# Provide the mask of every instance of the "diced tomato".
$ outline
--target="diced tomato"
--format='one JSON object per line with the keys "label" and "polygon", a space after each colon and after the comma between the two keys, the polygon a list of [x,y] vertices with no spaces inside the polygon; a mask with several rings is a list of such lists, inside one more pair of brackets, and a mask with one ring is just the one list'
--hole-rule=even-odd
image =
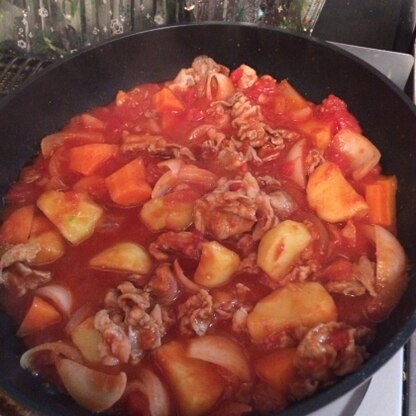
{"label": "diced tomato", "polygon": [[240,80],[243,75],[243,69],[244,68],[240,67],[234,70],[230,73],[230,77],[231,81],[235,84],[237,84],[239,80]]}
{"label": "diced tomato", "polygon": [[274,79],[270,77],[261,77],[245,92],[248,97],[254,102],[258,102],[260,95],[272,95],[277,91],[278,85]]}
{"label": "diced tomato", "polygon": [[143,112],[150,108],[152,98],[156,92],[160,90],[159,86],[155,84],[146,84],[126,92],[124,91],[119,92],[116,99],[116,104],[114,108],[115,113],[118,115],[123,122],[134,120]]}
{"label": "diced tomato", "polygon": [[337,131],[343,128],[347,128],[359,133],[361,133],[361,128],[358,122],[354,116],[348,111],[347,106],[344,101],[334,95],[330,95],[325,99],[323,100],[321,105],[317,109],[317,115],[321,118],[327,120],[335,120],[337,127]]}

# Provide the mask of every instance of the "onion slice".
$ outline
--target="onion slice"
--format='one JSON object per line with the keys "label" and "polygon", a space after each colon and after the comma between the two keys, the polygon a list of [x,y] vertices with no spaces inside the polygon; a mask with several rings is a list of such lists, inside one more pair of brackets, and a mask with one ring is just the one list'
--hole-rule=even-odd
{"label": "onion slice", "polygon": [[95,315],[96,309],[91,303],[86,303],[75,311],[71,316],[65,327],[65,332],[69,334],[82,322],[87,318],[90,316]]}
{"label": "onion slice", "polygon": [[367,312],[368,318],[375,322],[385,321],[399,301],[407,285],[406,262],[406,256],[404,250],[395,236],[384,228],[377,225],[372,226],[366,226],[364,231],[370,239],[374,241],[376,249],[376,277],[375,288],[377,295],[368,300],[367,307]]}
{"label": "onion slice", "polygon": [[138,390],[146,396],[148,404],[148,407],[144,413],[150,416],[168,416],[171,414],[169,393],[159,378],[151,371],[147,369],[142,369],[140,373],[139,380],[136,380],[128,384],[126,388],[125,395],[128,395]]}
{"label": "onion slice", "polygon": [[179,264],[179,263],[176,258],[173,264],[173,267],[175,276],[184,288],[189,292],[193,293],[197,293],[201,290],[205,289],[205,288],[197,284],[191,280],[184,274],[183,270]]}
{"label": "onion slice", "polygon": [[69,289],[61,285],[48,285],[38,288],[35,292],[36,294],[44,298],[51,300],[58,309],[68,318],[70,314],[72,309],[73,302],[71,293]]}
{"label": "onion slice", "polygon": [[124,392],[127,382],[127,377],[125,373],[121,372],[115,376],[92,369],[69,359],[58,359],[56,365],[57,371],[67,391],[76,402],[85,408],[93,412],[98,412],[103,411],[109,408],[120,399]]}
{"label": "onion slice", "polygon": [[191,358],[194,358],[209,362],[220,366],[226,369],[243,381],[247,382],[251,380],[251,373],[247,357],[241,346],[231,339],[222,336],[214,335],[207,335],[191,339],[186,348],[186,355]]}
{"label": "onion slice", "polygon": [[215,188],[218,180],[217,176],[213,173],[205,169],[203,169],[191,164],[184,164],[183,160],[175,159],[159,163],[159,166],[165,166],[169,168],[169,171],[165,172],[158,180],[154,186],[152,192],[152,198],[160,197],[172,191],[175,186],[182,183],[199,185],[202,191],[206,192]]}
{"label": "onion slice", "polygon": [[[56,357],[61,356],[69,358],[74,361],[82,362],[82,357],[79,351],[74,347],[61,341],[55,342],[49,342],[42,344],[36,346],[28,350],[21,356],[20,360],[20,364],[22,368],[32,371],[36,370],[35,358],[41,353],[49,352],[50,356],[50,362],[52,363],[55,361]],[[46,363],[42,359],[42,364]]]}
{"label": "onion slice", "polygon": [[94,143],[101,143],[105,140],[102,132],[91,131],[87,130],[88,131],[71,132],[73,131],[65,131],[54,133],[43,138],[41,142],[41,147],[42,155],[46,157],[51,156],[54,151],[59,147],[63,145],[67,140],[78,140],[81,144]]}
{"label": "onion slice", "polygon": [[292,146],[288,153],[286,157],[286,161],[292,163],[293,167],[291,171],[290,178],[292,180],[303,189],[305,189],[306,183],[306,171],[305,162],[306,146],[307,144],[306,139],[301,139]]}
{"label": "onion slice", "polygon": [[187,138],[188,143],[189,142],[198,142],[203,140],[199,140],[202,138],[207,134],[210,129],[212,129],[216,130],[216,126],[212,124],[203,124],[194,128],[190,133]]}

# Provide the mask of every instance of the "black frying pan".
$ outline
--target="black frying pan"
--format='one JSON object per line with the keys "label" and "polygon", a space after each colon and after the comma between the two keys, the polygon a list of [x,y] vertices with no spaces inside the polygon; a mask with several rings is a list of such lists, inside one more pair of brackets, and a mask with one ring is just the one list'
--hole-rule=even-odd
{"label": "black frying pan", "polygon": [[[189,66],[196,55],[206,54],[232,69],[244,63],[254,67],[259,74],[270,74],[278,79],[286,78],[311,101],[319,102],[331,92],[346,101],[350,110],[359,120],[367,137],[371,138],[382,152],[382,166],[387,174],[395,173],[399,179],[398,206],[398,233],[411,262],[409,286],[400,304],[388,320],[381,324],[371,351],[372,356],[359,372],[346,377],[331,387],[283,412],[282,416],[304,415],[319,408],[361,384],[386,362],[408,339],[416,327],[416,214],[416,109],[407,97],[381,74],[351,55],[325,43],[292,33],[249,25],[212,23],[163,28],[125,36],[85,51],[50,67],[39,76],[0,104],[0,195],[4,194],[21,169],[36,153],[42,137],[59,129],[75,114],[112,101],[117,90],[129,88],[138,83],[172,79],[180,68]],[[0,387],[19,402],[47,416],[89,415],[69,398],[20,369],[18,360],[24,348],[14,336],[16,327],[6,315],[0,313]]]}

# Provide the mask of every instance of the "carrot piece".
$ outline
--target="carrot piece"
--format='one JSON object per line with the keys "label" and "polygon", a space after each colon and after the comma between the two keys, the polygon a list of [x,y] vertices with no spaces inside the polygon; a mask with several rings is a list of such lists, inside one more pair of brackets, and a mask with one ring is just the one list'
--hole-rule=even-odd
{"label": "carrot piece", "polygon": [[365,186],[365,198],[369,207],[369,218],[372,223],[387,227],[395,227],[396,215],[396,202],[397,180],[396,176],[385,176],[377,179]]}
{"label": "carrot piece", "polygon": [[152,103],[153,107],[157,112],[172,111],[182,111],[185,109],[184,105],[174,94],[169,88],[165,87],[153,95],[152,99]]}
{"label": "carrot piece", "polygon": [[30,235],[34,214],[34,205],[28,205],[17,209],[5,220],[1,227],[0,232],[0,237],[6,242],[10,244],[16,244],[23,243],[27,242]]}
{"label": "carrot piece", "polygon": [[111,198],[117,204],[125,206],[137,205],[143,203],[148,200],[151,196],[152,189],[145,179],[145,167],[142,159],[137,158],[122,167],[105,179],[105,182]]}
{"label": "carrot piece", "polygon": [[294,364],[294,360],[296,353],[296,348],[282,348],[260,357],[255,363],[255,369],[258,375],[274,388],[275,391],[284,395],[288,394],[290,390],[290,386],[296,378],[296,370]]}
{"label": "carrot piece", "polygon": [[69,150],[69,168],[72,170],[85,175],[89,175],[94,172],[108,160],[116,155],[118,151],[118,146],[112,144],[93,143],[75,147],[74,147]]}
{"label": "carrot piece", "polygon": [[62,318],[60,313],[58,312],[56,308],[38,296],[34,296],[31,304],[17,332],[17,336],[23,337],[32,333],[40,331],[49,326],[59,322]]}

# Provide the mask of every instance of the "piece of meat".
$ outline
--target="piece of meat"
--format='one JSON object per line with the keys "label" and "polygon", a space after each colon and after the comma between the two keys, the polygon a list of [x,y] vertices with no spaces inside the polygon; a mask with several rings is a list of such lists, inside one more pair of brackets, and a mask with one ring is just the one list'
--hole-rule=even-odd
{"label": "piece of meat", "polygon": [[344,265],[344,273],[337,273],[338,269],[331,270],[331,265],[324,271],[324,275],[329,275],[329,279],[325,284],[326,289],[331,293],[337,293],[349,296],[361,296],[367,293],[374,298],[377,294],[375,287],[376,281],[375,264],[369,260],[366,256],[361,256],[356,263],[351,263],[346,260],[338,261],[334,264],[340,264]]}
{"label": "piece of meat", "polygon": [[269,194],[270,198],[270,202],[274,210],[281,219],[289,218],[292,213],[297,209],[297,205],[293,198],[292,198],[288,192],[281,190],[276,190]]}
{"label": "piece of meat", "polygon": [[236,333],[243,333],[247,332],[247,322],[248,314],[249,310],[248,309],[244,307],[239,307],[234,313],[232,317],[232,330]]}
{"label": "piece of meat", "polygon": [[179,320],[180,330],[183,335],[191,335],[196,334],[200,336],[204,335],[214,320],[214,312],[212,296],[206,290],[202,289],[196,294],[191,296],[183,303],[178,306],[177,315]]}
{"label": "piece of meat", "polygon": [[219,107],[222,107],[224,126],[230,124],[237,132],[230,137],[226,137],[221,131],[213,129],[207,129],[205,132],[207,137],[202,144],[202,149],[201,153],[203,158],[210,159],[215,158],[222,167],[228,170],[233,170],[238,168],[249,162],[258,165],[276,159],[285,147],[287,142],[293,141],[299,138],[299,133],[286,129],[275,129],[266,123],[262,114],[260,106],[252,103],[242,92],[237,92],[227,101],[216,102],[217,113]]}
{"label": "piece of meat", "polygon": [[278,220],[274,212],[270,202],[270,197],[260,189],[256,179],[251,173],[246,173],[243,177],[232,180],[221,178],[216,189],[210,193],[204,195],[195,203],[194,212],[194,220],[195,228],[202,233],[210,233],[216,239],[223,240],[231,237],[240,236],[245,233],[252,232],[253,238],[256,240],[260,239],[265,232],[277,223]]}
{"label": "piece of meat", "polygon": [[27,263],[35,259],[41,248],[38,243],[29,242],[27,243],[14,245],[6,249],[0,260],[0,285],[3,284],[8,287],[15,287],[17,290],[17,295],[22,296],[27,293],[28,290],[34,290],[48,282],[53,278],[51,272],[40,271],[32,268]]}
{"label": "piece of meat", "polygon": [[162,338],[166,333],[168,325],[172,325],[172,319],[163,311],[162,306],[157,304],[153,305],[148,292],[140,288],[136,288],[131,282],[127,281],[122,283],[115,289],[110,290],[105,297],[104,304],[105,308],[97,312],[94,319],[94,326],[103,335],[103,341],[99,347],[103,365],[114,365],[127,362],[136,363],[142,359],[145,351],[152,351],[160,346]]}
{"label": "piece of meat", "polygon": [[241,74],[237,82],[237,87],[242,90],[250,87],[257,81],[258,77],[256,71],[252,68],[244,64],[243,64],[235,71],[240,71]]}
{"label": "piece of meat", "polygon": [[216,63],[213,59],[203,55],[202,55],[195,58],[190,68],[181,69],[173,81],[168,84],[168,87],[174,91],[182,92],[194,86],[197,87],[198,96],[203,96],[205,92],[207,78],[211,75],[217,73],[228,75],[229,69],[222,65]]}
{"label": "piece of meat", "polygon": [[320,324],[309,330],[300,343],[297,348],[294,363],[299,372],[305,376],[323,382],[327,382],[357,370],[368,356],[365,346],[370,342],[372,333],[370,329],[363,327],[355,328],[341,322],[329,322],[331,323]]}
{"label": "piece of meat", "polygon": [[42,271],[34,269],[22,263],[19,262],[14,264],[11,268],[4,273],[5,277],[5,285],[8,287],[13,286],[16,288],[18,296],[22,296],[26,294],[28,290],[34,290],[44,285],[52,279],[52,273],[48,271]]}
{"label": "piece of meat", "polygon": [[172,261],[180,255],[193,259],[199,259],[201,253],[202,247],[201,245],[204,240],[201,234],[193,232],[176,232],[170,231],[162,234],[153,242],[149,246],[149,253],[156,259],[160,261]]}
{"label": "piece of meat", "polygon": [[170,264],[164,263],[157,267],[153,275],[144,289],[152,295],[156,297],[158,303],[165,305],[172,304],[175,300],[179,292],[178,287],[177,280],[171,268]]}
{"label": "piece of meat", "polygon": [[311,149],[305,159],[307,175],[309,176],[318,166],[322,164],[325,160],[321,153],[316,149]]}
{"label": "piece of meat", "polygon": [[1,256],[0,261],[0,284],[4,283],[2,274],[3,270],[9,267],[13,264],[19,262],[28,262],[33,261],[41,248],[39,244],[32,242],[27,243],[14,245],[7,248]]}
{"label": "piece of meat", "polygon": [[241,283],[237,283],[233,290],[225,290],[219,289],[212,292],[213,302],[213,306],[217,319],[224,321],[225,320],[231,321],[231,328],[234,332],[239,333],[246,332],[247,328],[246,323],[249,311],[254,307],[254,301],[251,289]]}
{"label": "piece of meat", "polygon": [[99,349],[102,359],[102,363],[105,365],[116,365],[120,362],[125,363],[129,360],[131,352],[131,344],[129,338],[124,329],[123,326],[113,321],[113,320],[110,316],[110,310],[104,309],[97,312],[94,318],[94,326],[103,336],[103,342],[99,345]]}
{"label": "piece of meat", "polygon": [[269,161],[275,159],[285,147],[285,143],[289,138],[291,142],[294,138],[295,133],[299,137],[297,133],[284,129],[274,129],[266,123],[260,106],[251,102],[249,98],[239,91],[232,97],[231,104],[231,125],[237,129],[236,136],[240,142],[246,143],[258,151],[258,156],[265,161]]}
{"label": "piece of meat", "polygon": [[161,136],[146,134],[124,134],[120,150],[124,153],[134,153],[146,151],[151,155],[168,159],[173,157],[175,158],[195,161],[196,159],[191,150],[187,147],[174,143],[170,143]]}

